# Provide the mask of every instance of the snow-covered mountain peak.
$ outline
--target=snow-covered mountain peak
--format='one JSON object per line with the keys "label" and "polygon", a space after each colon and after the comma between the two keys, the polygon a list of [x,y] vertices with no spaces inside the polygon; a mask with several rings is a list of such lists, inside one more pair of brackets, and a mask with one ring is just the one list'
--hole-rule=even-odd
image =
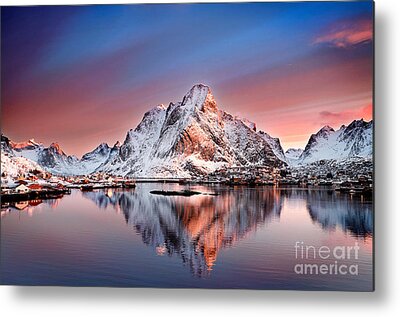
{"label": "snow-covered mountain peak", "polygon": [[53,151],[53,152],[58,154],[59,155],[66,155],[63,151],[58,143],[54,142],[50,144],[49,149]]}
{"label": "snow-covered mountain peak", "polygon": [[251,121],[246,118],[241,119],[242,122],[251,129],[256,132],[257,130],[256,125],[255,123]]}
{"label": "snow-covered mountain peak", "polygon": [[353,130],[359,128],[364,129],[369,127],[372,126],[372,120],[369,122],[364,121],[363,117],[362,119],[353,121],[346,127],[345,131],[348,131]]}
{"label": "snow-covered mountain peak", "polygon": [[353,120],[348,126],[342,125],[340,129],[336,131],[328,126],[322,128],[318,133],[311,135],[303,153],[301,155],[296,163],[299,164],[309,163],[321,160],[329,159],[342,160],[354,157],[359,157],[368,158],[372,156],[372,137],[373,121],[366,122],[362,119],[358,120]]}
{"label": "snow-covered mountain peak", "polygon": [[210,87],[204,84],[200,83],[193,86],[186,94],[183,99],[185,100],[187,99],[191,99],[196,100],[200,98],[202,98],[204,102],[204,100],[208,93],[211,93]]}
{"label": "snow-covered mountain peak", "polygon": [[285,153],[286,158],[291,159],[298,159],[302,153],[303,151],[302,149],[298,148],[289,148]]}
{"label": "snow-covered mountain peak", "polygon": [[318,137],[322,136],[324,137],[330,134],[335,132],[335,130],[331,127],[328,125],[326,125],[323,127],[315,134],[317,138]]}
{"label": "snow-covered mountain peak", "polygon": [[108,149],[110,148],[108,144],[104,142],[102,143],[98,146],[97,146],[95,150],[99,151],[103,151],[104,149]]}
{"label": "snow-covered mountain peak", "polygon": [[36,142],[33,138],[27,141],[21,142],[16,142],[10,141],[10,146],[14,149],[20,149],[31,148],[35,148],[41,146],[42,146],[42,144],[38,142]]}
{"label": "snow-covered mountain peak", "polygon": [[344,160],[355,157],[368,158],[372,156],[372,121],[355,120],[347,126],[343,125],[337,132],[331,126],[325,126],[310,137],[305,149],[289,149],[284,153],[279,139],[272,137],[267,133],[256,129],[256,124],[244,118],[237,117],[219,109],[210,88],[202,83],[192,87],[180,102],[170,103],[167,107],[161,103],[145,113],[140,123],[135,128],[128,131],[123,144],[116,142],[112,148],[106,143],[102,143],[90,152],[83,155],[80,160],[75,157],[66,155],[57,143],[53,143],[47,148],[33,140],[15,144],[2,135],[2,151],[20,157],[24,157],[37,163],[48,171],[61,174],[85,175],[95,172],[108,172],[116,175],[148,177],[196,177],[227,169],[232,166],[267,166],[300,165],[322,160]]}
{"label": "snow-covered mountain peak", "polygon": [[[280,160],[284,162],[286,161],[284,152],[280,142],[279,138],[275,138],[271,136],[267,133],[263,131],[258,131],[257,133],[261,138],[267,142],[271,149],[274,153]],[[254,127],[251,125],[247,125],[250,129],[256,132],[256,128],[254,123]]]}
{"label": "snow-covered mountain peak", "polygon": [[145,134],[149,127],[150,126],[154,125],[154,121],[158,117],[165,117],[165,112],[166,114],[167,108],[163,105],[158,105],[145,113],[142,119],[142,120],[135,129],[130,129],[127,134],[125,141],[126,142],[135,139],[135,135],[144,133]]}
{"label": "snow-covered mountain peak", "polygon": [[34,138],[31,139],[27,142],[31,145],[35,146],[39,146],[42,144],[38,142],[36,142]]}
{"label": "snow-covered mountain peak", "polygon": [[217,112],[218,108],[215,100],[210,88],[206,85],[202,84],[197,84],[191,88],[189,92],[185,95],[182,101],[181,106],[187,109],[192,109],[196,108],[201,111],[205,112],[208,111],[213,112]]}
{"label": "snow-covered mountain peak", "polygon": [[113,148],[119,148],[121,145],[120,141],[117,141],[113,146]]}
{"label": "snow-covered mountain peak", "polygon": [[93,157],[98,156],[108,156],[110,152],[111,149],[108,144],[103,142],[92,151],[82,156],[82,160],[86,160],[93,159]]}
{"label": "snow-covered mountain peak", "polygon": [[155,107],[161,110],[166,110],[167,108],[168,107],[163,104],[159,104]]}
{"label": "snow-covered mountain peak", "polygon": [[144,114],[143,119],[147,118],[145,117],[150,117],[158,113],[166,111],[168,107],[167,107],[163,104],[158,104],[158,105],[154,107],[148,111]]}
{"label": "snow-covered mountain peak", "polygon": [[279,153],[281,149],[278,139],[260,135],[255,130],[255,124],[249,121],[238,119],[218,108],[210,88],[202,83],[192,87],[182,100],[182,102],[170,103],[167,108],[158,106],[147,112],[137,127],[129,131],[117,154],[97,169],[97,171],[110,172],[117,175],[127,175],[149,177],[185,177],[203,175],[213,172],[220,168],[225,168],[235,164],[239,166],[264,165],[278,166],[284,164],[284,155]]}
{"label": "snow-covered mountain peak", "polygon": [[156,106],[151,109],[144,114],[143,118],[153,115],[158,113],[163,112],[168,108],[163,105],[164,104],[160,104]]}

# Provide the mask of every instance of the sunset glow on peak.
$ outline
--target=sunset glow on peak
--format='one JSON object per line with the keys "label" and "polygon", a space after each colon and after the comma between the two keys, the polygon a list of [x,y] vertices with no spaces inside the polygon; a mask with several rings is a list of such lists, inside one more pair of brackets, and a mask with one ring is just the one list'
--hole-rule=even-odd
{"label": "sunset glow on peak", "polygon": [[138,5],[45,7],[3,7],[2,14],[2,132],[13,140],[41,139],[47,145],[58,139],[66,153],[80,156],[103,142],[110,144],[124,140],[127,131],[136,127],[145,113],[156,105],[180,101],[195,83],[206,83],[211,88],[219,109],[254,122],[258,129],[280,138],[283,148],[304,148],[309,136],[327,124],[336,128],[355,119],[372,120],[373,11],[370,2],[339,2],[325,3],[306,3],[212,4],[191,4],[180,6],[161,5],[155,6]]}

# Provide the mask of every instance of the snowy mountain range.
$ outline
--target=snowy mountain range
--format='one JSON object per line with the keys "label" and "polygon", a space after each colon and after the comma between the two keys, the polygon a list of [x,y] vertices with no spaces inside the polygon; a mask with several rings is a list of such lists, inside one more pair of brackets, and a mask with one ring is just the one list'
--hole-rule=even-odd
{"label": "snowy mountain range", "polygon": [[328,126],[325,126],[316,133],[311,135],[309,140],[304,150],[297,160],[293,162],[296,165],[300,165],[322,160],[327,159],[344,160],[350,158],[354,158],[358,157],[363,158],[372,158],[373,152],[373,121],[366,122],[362,119],[360,120],[355,120],[347,126],[343,125],[336,131],[332,128]]}
{"label": "snowy mountain range", "polygon": [[181,102],[171,103],[167,106],[159,105],[146,113],[138,126],[133,130],[129,131],[124,142],[121,146],[119,153],[111,160],[99,167],[97,170],[119,175],[151,177],[171,177],[175,176],[188,177],[195,175],[205,175],[225,166],[233,166],[268,165],[279,166],[285,164],[277,155],[268,135],[263,136],[256,132],[255,124],[233,116],[219,109],[209,87],[200,84],[195,86],[186,94]]}
{"label": "snowy mountain range", "polygon": [[343,126],[337,131],[327,125],[311,136],[304,150],[298,149],[290,149],[284,152],[279,139],[271,137],[267,132],[257,131],[256,124],[246,119],[236,117],[219,109],[210,88],[202,84],[193,86],[180,102],[171,103],[167,106],[159,105],[147,112],[137,127],[128,131],[122,146],[118,142],[112,147],[105,143],[101,144],[92,151],[79,158],[65,154],[56,142],[47,147],[32,140],[21,143],[12,142],[2,135],[2,169],[7,167],[3,164],[3,153],[7,153],[8,160],[25,160],[55,174],[72,175],[81,175],[96,172],[106,172],[116,175],[140,177],[187,177],[205,175],[224,167],[266,165],[270,166],[301,165],[324,159],[344,160],[351,157],[372,157],[372,137],[373,121],[354,120],[349,126]]}
{"label": "snowy mountain range", "polygon": [[[18,157],[13,154],[12,146],[10,140],[6,137],[2,135],[1,138],[1,165],[2,181],[5,180],[8,182],[22,174],[24,174],[30,170],[42,170],[42,168],[39,164],[35,162],[30,159],[23,157]],[[3,179],[3,173],[5,177]]]}
{"label": "snowy mountain range", "polygon": [[[119,148],[119,143],[117,143],[111,148],[105,143],[100,144],[96,149],[82,156],[80,160],[75,156],[70,156],[64,153],[58,143],[52,143],[48,148],[32,139],[26,142],[17,143],[11,141],[6,137],[2,135],[1,146],[2,154],[1,158],[2,162],[7,159],[8,162],[20,162],[22,158],[28,162],[33,163],[29,169],[43,169],[55,174],[70,175],[80,175],[93,173],[97,168],[118,152]],[[7,165],[2,164],[2,171],[7,169]]]}

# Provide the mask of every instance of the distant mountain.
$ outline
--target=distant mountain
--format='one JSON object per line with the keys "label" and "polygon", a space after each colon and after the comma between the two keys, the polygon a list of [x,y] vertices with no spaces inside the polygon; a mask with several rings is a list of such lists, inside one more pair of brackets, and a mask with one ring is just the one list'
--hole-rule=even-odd
{"label": "distant mountain", "polygon": [[1,136],[1,153],[12,153],[12,149],[11,142],[6,136],[2,135]]}
{"label": "distant mountain", "polygon": [[285,155],[285,154],[281,145],[279,138],[275,138],[270,136],[270,135],[265,132],[261,131],[258,132],[258,133],[270,146],[276,156],[281,160],[285,162],[287,161]]}
{"label": "distant mountain", "polygon": [[303,149],[297,148],[298,149],[293,148],[289,148],[284,154],[286,159],[298,159],[301,155],[303,153]]}
{"label": "distant mountain", "polygon": [[110,160],[119,152],[120,145],[118,141],[112,148],[106,143],[102,143],[92,151],[82,156],[81,160],[79,161],[78,165],[81,165],[82,170],[93,172],[97,170],[101,165]]}
{"label": "distant mountain", "polygon": [[33,139],[28,140],[30,141],[22,142],[16,142],[10,141],[9,143],[11,148],[16,149],[33,149],[36,147],[40,145],[40,143],[38,143]]}
{"label": "distant mountain", "polygon": [[295,163],[298,164],[306,164],[325,159],[344,160],[350,158],[372,158],[373,150],[373,121],[367,122],[362,119],[358,120],[355,120],[347,126],[343,125],[336,131],[332,128],[328,126],[325,126],[319,130],[316,134],[312,134],[303,152]]}
{"label": "distant mountain", "polygon": [[75,156],[69,156],[63,151],[58,143],[53,143],[48,147],[46,147],[42,144],[34,141],[33,139],[26,142],[20,142],[20,143],[9,141],[7,137],[2,136],[2,150],[5,149],[14,157],[23,157],[37,164],[44,169],[55,174],[72,175],[78,175],[89,174],[93,172],[101,165],[109,159],[111,154],[115,155],[115,149],[108,146],[107,144],[103,143],[92,151],[84,155],[80,160]]}
{"label": "distant mountain", "polygon": [[111,160],[101,166],[97,170],[122,175],[150,177],[186,177],[209,174],[219,168],[232,166],[269,165],[277,166],[285,164],[274,152],[269,140],[256,132],[255,125],[246,120],[235,117],[219,109],[209,87],[205,85],[200,84],[195,86],[186,94],[181,102],[171,103],[167,106],[159,105],[146,113],[137,127],[129,131],[124,142],[121,146],[119,153]]}
{"label": "distant mountain", "polygon": [[16,144],[12,142],[5,136],[1,135],[1,166],[2,182],[7,183],[13,183],[13,179],[30,171],[37,170],[41,171],[42,169],[40,165],[33,161],[24,157],[15,156],[12,147]]}
{"label": "distant mountain", "polygon": [[292,165],[296,163],[303,152],[303,149],[296,148],[298,149],[292,148],[290,148],[284,153],[286,162],[290,165]]}

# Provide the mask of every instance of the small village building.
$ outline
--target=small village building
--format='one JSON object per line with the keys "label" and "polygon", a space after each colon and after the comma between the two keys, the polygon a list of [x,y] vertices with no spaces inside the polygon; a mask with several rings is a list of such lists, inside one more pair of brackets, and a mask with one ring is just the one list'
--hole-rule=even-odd
{"label": "small village building", "polygon": [[32,184],[28,186],[29,189],[33,191],[42,191],[43,187],[41,185],[37,184]]}
{"label": "small village building", "polygon": [[22,184],[18,185],[14,190],[16,193],[28,193],[30,190],[26,185]]}

